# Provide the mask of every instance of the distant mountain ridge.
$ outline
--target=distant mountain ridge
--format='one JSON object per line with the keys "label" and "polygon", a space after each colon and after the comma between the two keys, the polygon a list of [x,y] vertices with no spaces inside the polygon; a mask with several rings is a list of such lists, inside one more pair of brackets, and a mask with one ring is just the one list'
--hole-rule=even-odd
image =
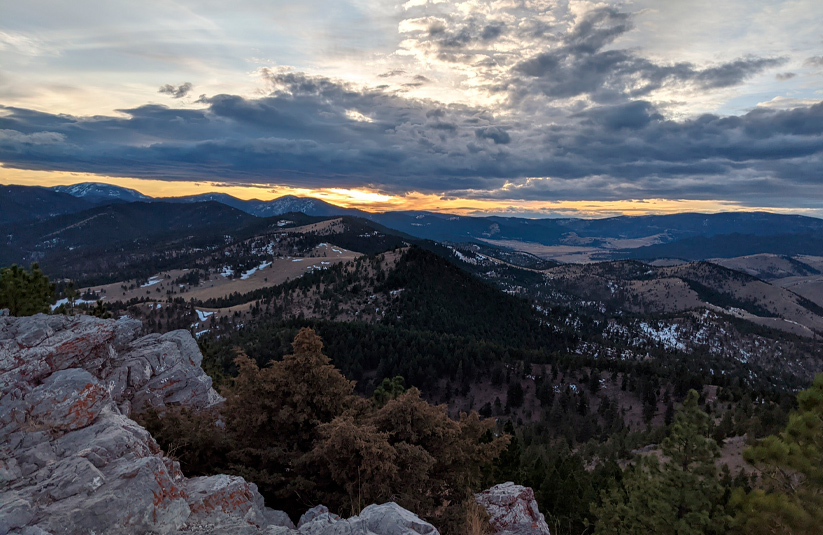
{"label": "distant mountain ridge", "polygon": [[145,195],[136,190],[108,184],[92,182],[85,182],[72,185],[60,186],[56,186],[49,188],[56,192],[66,193],[75,197],[83,199],[95,204],[103,204],[113,202],[127,202],[150,201],[151,197]]}
{"label": "distant mountain ridge", "polygon": [[712,214],[684,213],[667,215],[623,216],[598,219],[563,218],[534,219],[496,216],[478,217],[420,211],[402,211],[375,213],[340,207],[319,199],[289,195],[271,200],[243,200],[224,193],[209,193],[178,197],[152,198],[130,189],[108,184],[84,183],[50,188],[8,186],[0,190],[0,224],[39,220],[57,215],[80,212],[95,206],[140,202],[185,204],[215,202],[261,218],[299,212],[313,217],[358,216],[414,237],[441,242],[485,242],[522,251],[519,244],[536,244],[547,247],[580,247],[598,251],[592,259],[634,258],[639,259],[672,258],[692,260],[763,253],[823,255],[823,219],[798,215],[788,215],[763,212],[733,212]]}
{"label": "distant mountain ridge", "polygon": [[656,236],[664,243],[695,236],[711,237],[720,235],[741,234],[756,236],[766,236],[782,234],[805,234],[823,231],[823,219],[794,215],[787,215],[762,212],[731,212],[714,214],[686,213],[666,215],[632,216],[621,216],[599,219],[564,218],[560,219],[534,219],[495,216],[485,217],[471,217],[425,212],[389,212],[372,216],[386,226],[415,235],[439,241],[464,241],[468,238],[478,239],[519,240],[549,245],[597,245],[597,239],[634,239]]}
{"label": "distant mountain ridge", "polygon": [[155,202],[182,203],[192,203],[208,201],[216,201],[258,217],[269,217],[292,212],[301,212],[307,215],[318,216],[351,215],[363,216],[368,214],[360,210],[343,208],[318,199],[288,195],[268,201],[264,201],[256,199],[248,200],[242,200],[223,193],[207,193],[197,195],[178,197],[157,198],[151,199]]}
{"label": "distant mountain ridge", "polygon": [[243,200],[224,193],[215,192],[175,197],[150,197],[132,189],[104,183],[87,182],[66,186],[56,186],[49,189],[57,192],[65,193],[93,204],[109,204],[115,202],[142,202],[191,203],[215,201],[258,217],[268,217],[293,212],[301,212],[312,216],[357,215],[361,216],[367,213],[360,210],[343,208],[315,198],[288,195],[267,201],[257,199]]}

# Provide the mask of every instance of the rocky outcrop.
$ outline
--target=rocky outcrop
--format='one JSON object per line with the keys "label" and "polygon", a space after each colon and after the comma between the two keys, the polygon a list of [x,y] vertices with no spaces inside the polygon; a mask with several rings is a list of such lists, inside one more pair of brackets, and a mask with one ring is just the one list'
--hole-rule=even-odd
{"label": "rocky outcrop", "polygon": [[72,317],[39,315],[26,318],[0,317],[0,503],[0,534],[87,534],[174,533],[180,530],[208,530],[219,527],[235,533],[254,533],[271,526],[293,527],[284,514],[266,509],[255,485],[240,478],[226,476],[186,479],[176,463],[164,456],[150,434],[126,416],[132,408],[163,407],[182,403],[205,408],[221,401],[200,367],[201,354],[190,334],[184,331],[139,337],[140,321],[125,319],[115,321],[83,316]]}
{"label": "rocky outcrop", "polygon": [[4,391],[20,385],[35,383],[60,370],[75,368],[86,370],[104,386],[124,414],[147,407],[163,408],[167,405],[185,404],[192,407],[205,408],[220,402],[221,398],[211,387],[211,380],[200,367],[202,356],[195,341],[186,330],[138,337],[142,324],[137,320],[125,318],[115,321],[86,316],[40,315],[24,318],[0,317],[0,390]]}
{"label": "rocky outcrop", "polygon": [[540,513],[531,488],[518,485],[511,482],[497,485],[486,491],[475,495],[476,502],[484,507],[490,516],[490,521],[494,535],[550,535],[549,528],[542,513]]}
{"label": "rocky outcrop", "polygon": [[435,528],[395,504],[369,506],[359,516],[344,520],[316,507],[297,530],[285,513],[266,508],[256,486],[239,477],[224,475],[187,479],[175,461],[165,457],[152,436],[127,416],[132,410],[177,405],[206,408],[222,401],[200,367],[202,357],[192,336],[185,331],[139,337],[140,323],[131,319],[104,320],[86,316],[69,317],[40,315],[24,318],[0,316],[0,535],[140,534],[317,535],[437,535]]}

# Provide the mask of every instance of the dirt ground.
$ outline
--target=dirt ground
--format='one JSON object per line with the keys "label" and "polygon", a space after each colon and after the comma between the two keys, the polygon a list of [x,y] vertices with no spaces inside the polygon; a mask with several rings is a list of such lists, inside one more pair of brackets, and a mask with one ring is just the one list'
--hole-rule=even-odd
{"label": "dirt ground", "polygon": [[588,263],[596,261],[595,255],[601,255],[609,250],[596,247],[576,246],[565,245],[551,246],[544,245],[532,242],[526,242],[515,240],[505,240],[483,239],[481,240],[493,246],[508,248],[529,253],[544,259],[557,261],[563,263]]}

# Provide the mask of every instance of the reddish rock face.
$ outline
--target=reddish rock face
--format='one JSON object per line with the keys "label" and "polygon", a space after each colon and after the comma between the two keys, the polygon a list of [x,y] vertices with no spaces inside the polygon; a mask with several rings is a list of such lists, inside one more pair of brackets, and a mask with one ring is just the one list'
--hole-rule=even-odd
{"label": "reddish rock face", "polygon": [[138,338],[139,322],[106,320],[85,316],[72,317],[39,315],[25,318],[0,316],[0,533],[109,534],[167,533],[202,525],[224,527],[232,533],[255,534],[268,527],[293,527],[285,514],[265,508],[255,485],[237,477],[221,476],[186,479],[176,463],[166,457],[152,437],[119,409],[123,406],[150,404],[161,407],[182,402],[194,407],[207,407],[221,400],[199,365],[201,356],[191,335],[184,331]]}
{"label": "reddish rock face", "polygon": [[542,513],[540,513],[531,488],[518,485],[508,482],[494,487],[481,493],[475,495],[476,502],[483,506],[491,517],[490,521],[495,535],[550,535],[549,528]]}

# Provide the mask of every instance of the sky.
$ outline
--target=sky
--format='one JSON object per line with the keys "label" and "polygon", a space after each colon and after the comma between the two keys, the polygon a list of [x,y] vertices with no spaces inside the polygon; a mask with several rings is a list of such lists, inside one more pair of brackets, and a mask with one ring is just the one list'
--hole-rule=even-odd
{"label": "sky", "polygon": [[285,194],[310,195],[343,205],[375,210],[416,209],[537,216],[592,216],[689,211],[764,210],[823,215],[823,2],[762,0],[619,0],[599,2],[554,0],[262,1],[0,1],[0,184],[51,185],[95,181],[124,185],[154,196],[222,191],[244,198],[270,199]]}

